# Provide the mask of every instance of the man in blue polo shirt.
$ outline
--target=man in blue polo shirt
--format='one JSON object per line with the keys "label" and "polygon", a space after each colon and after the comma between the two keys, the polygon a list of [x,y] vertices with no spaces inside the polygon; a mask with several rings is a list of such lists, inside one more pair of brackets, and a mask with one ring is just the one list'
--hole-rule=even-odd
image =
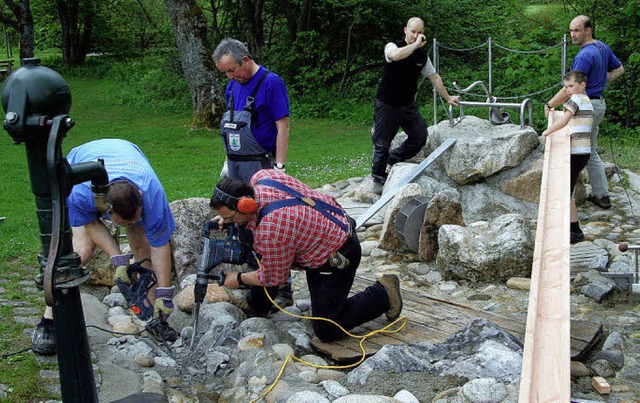
{"label": "man in blue polo shirt", "polygon": [[[170,284],[172,257],[169,241],[175,227],[175,222],[162,186],[144,154],[135,144],[120,139],[104,139],[89,142],[72,149],[67,156],[67,161],[71,164],[94,161],[102,159],[109,178],[107,201],[111,206],[104,218],[112,220],[115,224],[126,227],[127,238],[135,260],[151,259],[148,268],[154,269],[157,279],[153,319],[147,329],[162,340],[175,341],[177,336],[166,320],[173,310],[172,296],[175,288]],[[83,266],[87,265],[97,247],[108,255],[115,270],[115,277],[130,285],[131,281],[127,274],[127,265],[131,256],[123,254],[110,232],[104,224],[96,207],[90,181],[74,186],[67,200],[70,226],[72,227],[74,251],[79,254]],[[47,307],[41,322],[37,325],[33,337],[33,351],[40,354],[52,354],[56,352],[52,307]]]}
{"label": "man in blue polo shirt", "polygon": [[[611,207],[608,189],[608,184],[603,163],[597,152],[597,139],[600,123],[604,117],[606,109],[606,104],[603,96],[603,92],[607,83],[620,77],[625,72],[622,64],[609,47],[601,41],[594,39],[594,27],[587,16],[581,15],[574,18],[570,24],[570,32],[573,44],[577,45],[581,48],[572,63],[571,70],[583,72],[587,77],[587,94],[591,100],[594,110],[594,123],[591,138],[591,153],[589,161],[586,167],[593,192],[588,196],[588,200],[602,208],[607,209]],[[563,87],[550,101],[545,104],[545,117],[551,109],[564,104],[570,97]]]}

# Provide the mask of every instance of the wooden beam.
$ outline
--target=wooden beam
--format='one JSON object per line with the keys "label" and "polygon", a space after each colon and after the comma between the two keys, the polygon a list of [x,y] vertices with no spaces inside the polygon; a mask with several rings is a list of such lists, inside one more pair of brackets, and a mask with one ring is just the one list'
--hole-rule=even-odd
{"label": "wooden beam", "polygon": [[[569,240],[570,228],[570,146],[568,128],[566,127],[546,137],[544,159],[530,292],[519,397],[520,403],[549,402],[569,402],[571,398],[570,377],[570,244]],[[549,125],[562,114],[557,111],[549,114]]]}

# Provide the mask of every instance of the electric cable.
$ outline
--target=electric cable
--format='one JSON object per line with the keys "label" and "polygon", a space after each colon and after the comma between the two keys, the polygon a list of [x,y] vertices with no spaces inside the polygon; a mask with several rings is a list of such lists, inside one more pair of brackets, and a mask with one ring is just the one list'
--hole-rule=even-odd
{"label": "electric cable", "polygon": [[15,352],[14,352],[3,354],[0,355],[0,359],[8,358],[12,356],[23,354],[23,353],[28,351],[31,350],[31,347],[26,347],[28,348],[24,348]]}
{"label": "electric cable", "polygon": [[[355,363],[340,366],[338,365],[319,365],[308,362],[290,354],[288,354],[280,370],[273,383],[264,391],[262,395],[255,399],[250,401],[250,403],[258,402],[271,392],[281,378],[288,363],[294,360],[302,364],[313,368],[322,369],[347,369],[355,367],[361,364],[366,358],[366,350],[363,344],[368,338],[377,334],[393,334],[398,332],[406,326],[408,319],[406,316],[401,316],[386,326],[380,329],[374,330],[362,336],[353,334],[331,319],[320,317],[298,315],[287,311],[278,305],[269,294],[266,287],[263,287],[264,292],[271,303],[282,312],[287,315],[299,319],[325,321],[333,324],[339,328],[343,333],[352,338],[360,339],[359,346],[362,353],[361,358]],[[397,324],[399,328],[390,329]]]}
{"label": "electric cable", "polygon": [[128,336],[126,335],[136,336],[140,335],[148,330],[144,329],[133,333],[128,333],[118,332],[100,327],[95,325],[86,325],[86,328],[94,328],[103,331],[103,332],[108,333],[119,336]]}

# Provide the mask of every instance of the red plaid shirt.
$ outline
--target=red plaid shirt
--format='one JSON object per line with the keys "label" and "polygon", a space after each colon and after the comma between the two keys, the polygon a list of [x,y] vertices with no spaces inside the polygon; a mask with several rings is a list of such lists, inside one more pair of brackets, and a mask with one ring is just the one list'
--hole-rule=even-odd
{"label": "red plaid shirt", "polygon": [[[335,206],[340,206],[332,197],[315,191],[295,178],[275,170],[259,170],[251,179],[250,183],[254,189],[258,210],[246,227],[254,233],[254,250],[262,255],[261,265],[257,273],[260,283],[265,286],[276,286],[286,282],[291,269],[302,270],[306,268],[318,268],[326,262],[330,254],[340,248],[349,235],[338,226],[315,209],[306,205],[301,205],[279,208],[263,217],[260,224],[256,226],[259,212],[264,206],[274,201],[292,198],[289,194],[269,186],[257,185],[257,182],[263,179],[272,179],[288,186],[306,196],[318,199]],[[336,216],[348,226],[347,216]]]}

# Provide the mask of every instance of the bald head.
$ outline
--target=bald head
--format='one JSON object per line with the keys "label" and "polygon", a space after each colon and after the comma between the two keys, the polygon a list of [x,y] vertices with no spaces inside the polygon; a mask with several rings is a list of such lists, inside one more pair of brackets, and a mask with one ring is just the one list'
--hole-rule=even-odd
{"label": "bald head", "polygon": [[572,40],[572,43],[581,47],[593,41],[593,28],[590,20],[587,16],[579,15],[572,20],[570,24],[570,32]]}
{"label": "bald head", "polygon": [[423,29],[424,27],[424,22],[421,18],[417,17],[412,17],[408,20],[407,25],[407,27],[412,26],[415,24],[419,24]]}
{"label": "bald head", "polygon": [[419,39],[422,44],[427,39],[424,36],[424,24],[423,20],[417,17],[413,17],[408,20],[406,27],[404,28],[405,36],[405,41],[407,44],[411,44],[415,42]]}

